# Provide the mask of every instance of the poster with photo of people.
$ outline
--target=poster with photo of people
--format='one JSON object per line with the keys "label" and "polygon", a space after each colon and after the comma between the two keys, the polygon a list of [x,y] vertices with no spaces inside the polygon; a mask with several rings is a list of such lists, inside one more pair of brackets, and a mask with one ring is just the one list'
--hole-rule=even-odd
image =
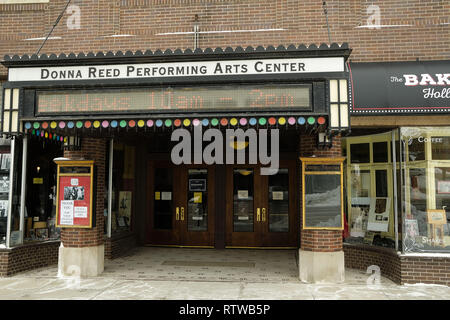
{"label": "poster with photo of people", "polygon": [[65,186],[64,189],[64,200],[84,200],[85,198],[85,191],[84,186]]}

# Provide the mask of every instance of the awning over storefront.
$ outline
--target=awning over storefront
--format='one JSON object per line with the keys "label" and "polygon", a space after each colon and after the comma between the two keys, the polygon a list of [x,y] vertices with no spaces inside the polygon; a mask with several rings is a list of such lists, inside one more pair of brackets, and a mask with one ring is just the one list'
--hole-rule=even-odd
{"label": "awning over storefront", "polygon": [[2,63],[9,68],[8,81],[5,85],[4,119],[1,132],[10,136],[26,133],[39,136],[60,139],[67,135],[91,134],[111,136],[122,130],[151,131],[168,130],[180,127],[192,128],[196,126],[224,128],[243,127],[269,127],[298,128],[309,132],[326,131],[330,134],[348,130],[350,126],[348,114],[350,91],[346,61],[351,51],[346,43],[333,45],[308,46],[228,48],[165,51],[89,53],[33,56],[6,56]]}
{"label": "awning over storefront", "polygon": [[448,113],[450,109],[450,61],[426,61],[404,62],[374,63],[350,63],[350,74],[353,90],[353,105],[350,111],[354,115],[394,114],[435,113]]}

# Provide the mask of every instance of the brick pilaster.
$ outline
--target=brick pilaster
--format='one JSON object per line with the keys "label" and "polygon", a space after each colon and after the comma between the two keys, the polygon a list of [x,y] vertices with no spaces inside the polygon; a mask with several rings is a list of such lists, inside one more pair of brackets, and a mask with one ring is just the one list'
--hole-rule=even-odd
{"label": "brick pilaster", "polygon": [[[335,252],[343,250],[343,246],[342,231],[338,230],[307,230],[301,229],[301,242],[300,246],[302,250],[318,252]],[[311,157],[311,156],[332,158],[341,156],[341,137],[339,136],[333,137],[333,143],[331,148],[317,149],[316,136],[314,135],[300,135],[300,155],[304,157]],[[301,215],[301,226],[303,226],[302,219],[303,215]],[[300,205],[302,207],[301,202]]]}
{"label": "brick pilaster", "polygon": [[94,160],[95,164],[97,177],[95,182],[96,184],[96,200],[95,211],[96,224],[94,228],[89,229],[67,228],[62,228],[61,233],[61,240],[65,248],[66,247],[78,248],[85,247],[98,246],[103,244],[104,240],[104,209],[105,175],[106,140],[94,138],[83,138],[82,143],[82,149],[79,151],[64,151],[64,157],[72,159],[83,158],[86,160]]}

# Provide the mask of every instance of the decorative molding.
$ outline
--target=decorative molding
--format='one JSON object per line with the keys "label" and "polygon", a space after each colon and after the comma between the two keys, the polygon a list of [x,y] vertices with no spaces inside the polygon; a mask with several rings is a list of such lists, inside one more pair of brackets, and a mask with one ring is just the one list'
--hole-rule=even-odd
{"label": "decorative molding", "polygon": [[20,62],[48,62],[52,61],[63,62],[83,61],[100,59],[105,60],[116,60],[119,58],[138,58],[140,59],[144,57],[151,58],[194,56],[240,55],[257,54],[263,53],[284,54],[293,53],[308,55],[329,51],[342,56],[349,57],[351,50],[347,43],[338,44],[334,42],[330,45],[323,43],[318,46],[314,43],[307,46],[303,44],[296,46],[292,44],[288,46],[280,45],[276,47],[272,46],[265,47],[261,46],[255,47],[249,46],[245,48],[239,46],[235,48],[229,47],[224,48],[218,47],[214,49],[210,48],[203,49],[199,48],[193,50],[189,48],[183,50],[178,48],[174,50],[170,49],[163,50],[159,49],[154,51],[150,50],[143,51],[139,50],[133,52],[129,50],[125,52],[121,51],[114,52],[110,51],[106,52],[101,51],[96,53],[92,52],[85,53],[81,52],[77,54],[72,52],[68,54],[62,53],[58,55],[54,53],[37,56],[36,54],[31,55],[5,55],[2,64],[8,66]]}

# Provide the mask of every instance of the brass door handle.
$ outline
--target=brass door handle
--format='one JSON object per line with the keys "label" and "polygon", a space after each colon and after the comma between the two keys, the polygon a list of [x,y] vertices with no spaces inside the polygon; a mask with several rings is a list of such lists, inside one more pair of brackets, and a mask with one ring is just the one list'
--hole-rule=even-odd
{"label": "brass door handle", "polygon": [[260,208],[257,208],[257,221],[258,223],[261,219],[260,214]]}
{"label": "brass door handle", "polygon": [[265,222],[266,220],[266,208],[262,208],[262,221]]}
{"label": "brass door handle", "polygon": [[179,218],[179,207],[176,207],[176,219],[178,222]]}
{"label": "brass door handle", "polygon": [[181,207],[181,220],[184,221],[184,207]]}

